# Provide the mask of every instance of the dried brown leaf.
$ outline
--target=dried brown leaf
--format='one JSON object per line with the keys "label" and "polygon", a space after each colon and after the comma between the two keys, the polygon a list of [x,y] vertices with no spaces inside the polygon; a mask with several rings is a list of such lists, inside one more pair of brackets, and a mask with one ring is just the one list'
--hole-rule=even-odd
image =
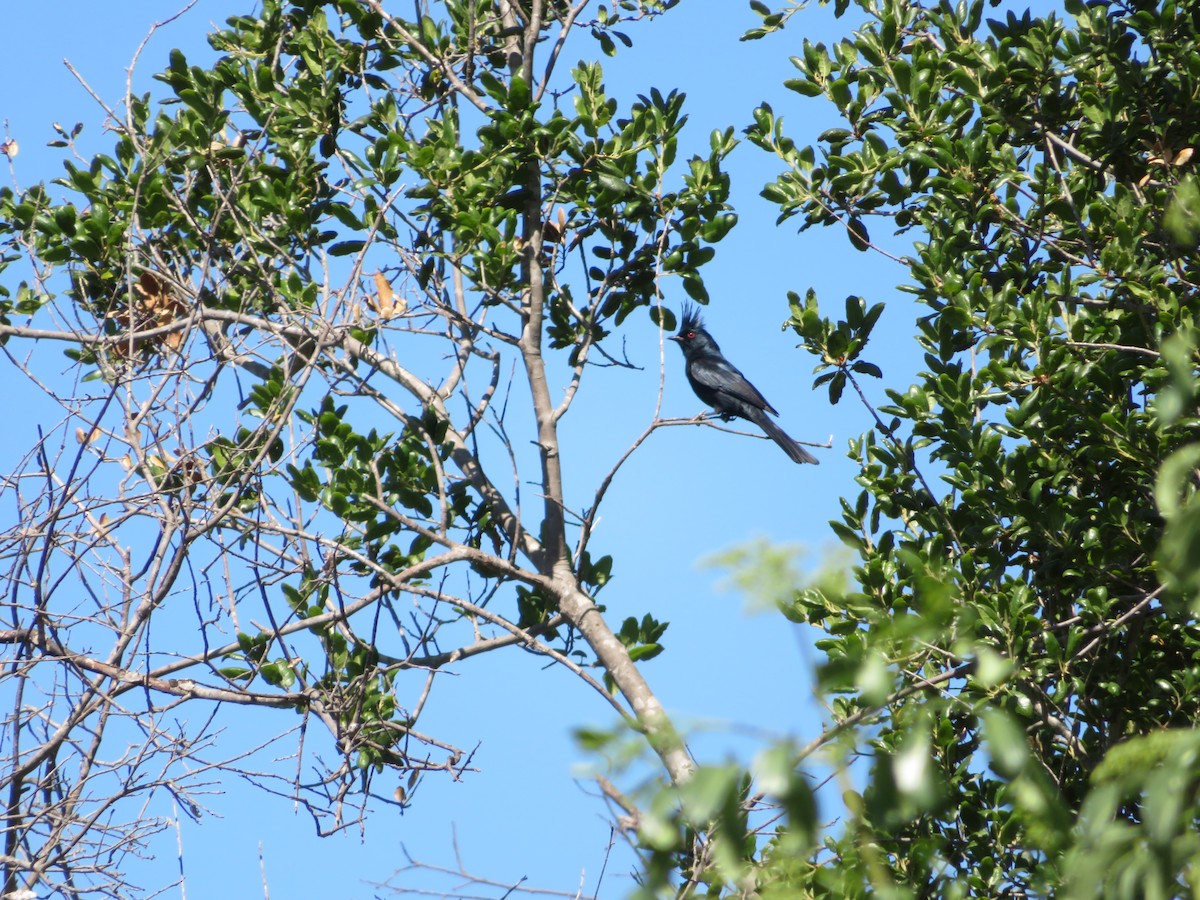
{"label": "dried brown leaf", "polygon": [[391,317],[394,310],[394,292],[386,276],[381,272],[377,271],[374,276],[374,281],[377,293],[376,309],[382,317],[386,319]]}

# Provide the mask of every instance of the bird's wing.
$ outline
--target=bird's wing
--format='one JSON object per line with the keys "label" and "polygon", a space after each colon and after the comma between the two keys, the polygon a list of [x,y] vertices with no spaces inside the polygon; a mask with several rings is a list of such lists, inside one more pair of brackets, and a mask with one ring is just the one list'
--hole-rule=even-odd
{"label": "bird's wing", "polygon": [[727,396],[778,416],[778,413],[736,367],[723,358],[706,357],[694,358],[689,368],[689,373],[697,383],[710,391]]}

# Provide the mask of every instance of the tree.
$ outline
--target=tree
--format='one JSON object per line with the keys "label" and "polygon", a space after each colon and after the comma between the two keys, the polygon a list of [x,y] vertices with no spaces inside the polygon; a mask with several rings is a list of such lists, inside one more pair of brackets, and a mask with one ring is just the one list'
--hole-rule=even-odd
{"label": "tree", "polygon": [[[890,256],[919,306],[913,327],[924,370],[910,386],[890,385],[885,405],[872,404],[867,376],[886,379],[867,346],[888,304],[852,295],[834,317],[812,292],[790,296],[791,325],[814,357],[831,402],[859,401],[874,424],[850,446],[862,491],[847,498],[833,529],[857,557],[847,583],[832,571],[781,605],[787,618],[822,629],[820,686],[831,702],[831,727],[809,742],[765,755],[757,788],[735,771],[704,770],[690,783],[720,781],[723,800],[695,802],[690,785],[671,793],[683,806],[662,805],[657,838],[659,882],[693,856],[690,828],[714,816],[728,846],[698,879],[729,895],[855,897],[1192,896],[1197,891],[1200,679],[1200,546],[1198,365],[1197,146],[1200,142],[1199,5],[1067,1],[1066,14],[988,14],[987,3],[858,2],[865,25],[832,47],[798,41],[792,90],[832,103],[845,122],[808,146],[794,140],[770,106],[757,108],[748,137],[786,166],[763,193],[799,228],[842,227],[856,248]],[[800,766],[837,765],[845,804],[837,825],[819,831]],[[788,813],[765,844],[745,839],[765,832],[748,814],[765,798]],[[754,2],[764,21],[748,38],[764,38],[798,21],[799,7],[775,11]]]}
{"label": "tree", "polygon": [[[721,161],[735,143],[731,131],[713,133],[709,155],[691,160],[679,186],[674,167],[684,97],[652,90],[621,112],[593,61],[562,72],[563,47],[589,33],[606,53],[629,40],[619,27],[666,12],[674,0],[623,0],[613,8],[539,0],[423,3],[405,20],[375,0],[264,1],[260,15],[236,17],[209,39],[219,59],[199,67],[176,51],[158,79],[166,96],[132,95],[110,112],[113,152],[71,161],[57,185],[0,192],[0,328],[10,372],[40,385],[59,413],[2,484],[14,510],[0,534],[5,570],[6,736],[0,766],[5,802],[4,894],[121,895],[127,888],[126,863],[168,823],[140,815],[146,798],[165,791],[195,815],[211,782],[236,775],[305,806],[323,834],[357,821],[372,803],[414,804],[423,779],[468,771],[470,751],[420,727],[442,666],[511,647],[543,655],[572,672],[645,737],[670,782],[686,781],[694,765],[635,662],[657,654],[665,625],[648,615],[611,626],[596,598],[613,564],[591,545],[596,514],[625,456],[583,496],[565,490],[559,426],[596,368],[629,366],[609,340],[626,322],[674,324],[661,302],[660,279],[678,276],[693,299],[707,299],[699,271],[733,223]],[[224,708],[283,713],[274,735],[262,746],[215,738]],[[72,149],[80,130],[62,128],[59,146]],[[666,421],[655,416],[630,452]]]}

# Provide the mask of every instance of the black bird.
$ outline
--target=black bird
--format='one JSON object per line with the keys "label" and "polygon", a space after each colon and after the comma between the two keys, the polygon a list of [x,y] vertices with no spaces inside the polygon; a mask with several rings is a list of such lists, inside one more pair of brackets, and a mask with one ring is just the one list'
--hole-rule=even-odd
{"label": "black bird", "polygon": [[724,421],[737,416],[755,423],[797,463],[819,464],[817,459],[796,443],[766,414],[779,415],[776,411],[738,369],[723,356],[717,343],[705,329],[703,322],[694,308],[687,305],[684,309],[679,333],[669,339],[679,343],[686,361],[686,374],[690,384],[697,396],[716,411]]}

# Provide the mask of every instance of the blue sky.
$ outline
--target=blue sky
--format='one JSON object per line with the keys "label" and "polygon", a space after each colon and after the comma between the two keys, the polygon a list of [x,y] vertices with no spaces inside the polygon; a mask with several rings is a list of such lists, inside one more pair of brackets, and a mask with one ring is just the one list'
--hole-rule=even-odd
{"label": "blue sky", "polygon": [[[800,440],[833,440],[832,450],[816,450],[821,467],[795,466],[773,444],[696,428],[662,429],[623,468],[606,502],[592,550],[615,556],[614,579],[601,596],[615,622],[647,611],[670,623],[664,654],[644,665],[645,673],[702,763],[751,758],[765,735],[810,740],[821,728],[821,713],[812,696],[813,635],[772,614],[751,614],[741,596],[720,590],[721,573],[699,564],[713,553],[759,538],[807,549],[800,565],[813,569],[838,551],[826,522],[838,515],[838,497],[858,495],[845,442],[870,427],[869,415],[849,394],[837,408],[810,390],[813,362],[779,326],[787,316],[786,291],[814,287],[832,315],[849,293],[890,304],[867,357],[883,367],[888,384],[902,389],[919,362],[909,344],[913,309],[895,287],[904,274],[894,262],[854,250],[839,229],[797,233],[793,225],[774,226],[776,210],[756,195],[777,169],[774,159],[744,143],[729,162],[739,223],[703,274],[713,301],[705,316],[723,348],[780,411],[783,427]],[[604,807],[578,767],[594,762],[572,743],[573,728],[612,725],[610,710],[571,677],[533,656],[516,653],[476,658],[441,680],[438,700],[421,719],[427,730],[475,747],[478,772],[458,783],[429,777],[409,810],[377,809],[361,832],[318,841],[305,814],[233,780],[209,804],[216,815],[182,827],[183,869],[189,898],[258,896],[264,875],[273,897],[367,898],[405,862],[400,846],[425,863],[455,867],[453,836],[469,870],[497,881],[567,891],[594,892],[610,835]],[[797,142],[811,142],[835,121],[827,109],[782,89],[802,37],[831,42],[854,26],[815,6],[797,16],[784,34],[745,44],[737,37],[758,20],[745,4],[725,0],[689,0],[657,22],[628,29],[635,46],[603,61],[609,93],[625,108],[638,92],[685,90],[690,118],[679,159],[705,148],[712,128],[744,128],[756,103],[769,100]],[[55,123],[85,123],[83,148],[108,149],[101,109],[62,61],[67,59],[95,94],[114,105],[123,95],[129,62],[152,22],[177,7],[140,0],[99,6],[46,0],[6,9],[7,50],[0,60],[0,113],[21,149],[7,182],[25,188],[61,173],[61,151],[45,149]],[[582,490],[598,481],[653,414],[658,368],[658,334],[648,326],[629,340],[629,353],[646,371],[612,378],[607,389],[584,393],[563,427],[570,480]],[[133,80],[141,90],[164,90],[150,79],[177,45],[197,64],[211,57],[203,38],[213,22],[254,10],[252,0],[201,0],[156,33],[143,52]],[[690,416],[702,408],[687,386],[678,350],[668,345],[664,416]],[[142,869],[128,870],[133,882],[149,886],[167,882],[179,871],[175,836],[165,834]],[[15,449],[31,445],[40,412],[32,393],[13,387]],[[617,898],[629,890],[630,853],[617,844],[598,894]],[[597,47],[580,34],[563,59],[601,58]],[[395,884],[450,888],[455,882],[412,876]],[[668,303],[679,304],[683,291],[668,284]],[[225,740],[245,724],[230,716]],[[872,401],[884,401],[880,383],[871,383]]]}

